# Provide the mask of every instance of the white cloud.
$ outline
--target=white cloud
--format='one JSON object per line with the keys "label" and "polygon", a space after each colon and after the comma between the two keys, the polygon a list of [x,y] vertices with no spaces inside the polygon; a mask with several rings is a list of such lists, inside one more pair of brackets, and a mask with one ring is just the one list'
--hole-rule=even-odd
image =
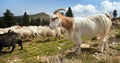
{"label": "white cloud", "polygon": [[78,4],[72,7],[73,12],[75,15],[76,16],[82,16],[80,15],[84,16],[98,13],[103,13],[104,11],[111,12],[111,14],[114,10],[115,8],[117,11],[119,17],[120,15],[120,7],[119,9],[120,5],[120,2],[116,2],[116,1],[111,2],[108,0],[104,0],[103,2],[102,0],[100,7],[99,5],[99,9],[95,9],[97,8],[93,5],[91,4],[86,5]]}
{"label": "white cloud", "polygon": [[72,8],[73,12],[77,13],[75,12],[77,12],[81,14],[84,13],[86,13],[86,16],[88,14],[92,14],[98,12],[95,7],[96,6],[90,5],[92,4],[84,5],[79,4],[73,7]]}
{"label": "white cloud", "polygon": [[105,10],[110,10],[119,9],[120,6],[120,2],[115,2],[117,1],[111,2],[107,0],[106,0],[102,2],[101,5],[102,9]]}
{"label": "white cloud", "polygon": [[73,11],[78,12],[83,12],[83,10],[84,6],[80,4],[77,5],[73,7],[72,6]]}

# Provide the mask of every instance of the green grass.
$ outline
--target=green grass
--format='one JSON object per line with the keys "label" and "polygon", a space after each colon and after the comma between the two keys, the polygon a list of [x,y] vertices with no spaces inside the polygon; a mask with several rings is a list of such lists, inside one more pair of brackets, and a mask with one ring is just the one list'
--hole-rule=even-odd
{"label": "green grass", "polygon": [[120,28],[116,28],[116,29],[118,33],[116,34],[116,38],[120,38]]}
{"label": "green grass", "polygon": [[[31,62],[32,63],[37,62],[41,62],[41,60],[36,60],[36,57],[39,56],[47,56],[54,55],[58,53],[62,52],[72,47],[73,47],[73,46],[72,42],[66,39],[57,40],[57,41],[53,39],[52,39],[48,41],[41,42],[40,39],[36,39],[29,42],[24,42],[23,45],[24,49],[23,50],[19,50],[20,48],[17,44],[16,47],[14,51],[10,54],[2,54],[1,52],[0,56],[1,60],[0,58],[0,63],[3,62],[3,63],[7,63],[9,62],[5,60],[10,60],[11,61],[16,59],[17,58],[19,62],[24,63]],[[3,50],[5,51],[8,49],[6,48]],[[59,49],[60,48],[62,49]]]}
{"label": "green grass", "polygon": [[120,51],[120,44],[117,44],[119,45],[114,48],[118,51]]}

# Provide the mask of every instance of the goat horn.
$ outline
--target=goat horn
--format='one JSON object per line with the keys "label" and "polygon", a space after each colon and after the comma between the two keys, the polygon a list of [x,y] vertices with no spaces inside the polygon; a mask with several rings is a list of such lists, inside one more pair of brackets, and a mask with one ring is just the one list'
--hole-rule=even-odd
{"label": "goat horn", "polygon": [[54,11],[54,15],[55,14],[60,11],[62,10],[67,11],[64,9],[56,9],[58,10]]}

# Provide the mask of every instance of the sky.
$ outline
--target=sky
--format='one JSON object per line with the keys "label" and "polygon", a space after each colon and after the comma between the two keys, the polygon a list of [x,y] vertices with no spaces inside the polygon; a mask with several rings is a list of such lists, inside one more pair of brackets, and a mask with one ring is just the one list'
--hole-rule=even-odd
{"label": "sky", "polygon": [[111,13],[115,10],[113,9],[116,9],[119,17],[120,15],[120,0],[0,0],[0,16],[3,16],[3,13],[7,10],[5,9],[9,9],[14,15],[14,16],[23,15],[25,11],[26,12],[27,12],[28,15],[32,14],[41,13],[39,12],[44,12],[50,15],[56,10],[60,8],[68,9],[66,8],[70,7],[71,7],[71,8],[73,12],[74,16],[85,16],[94,14],[103,13],[107,11],[107,12]]}

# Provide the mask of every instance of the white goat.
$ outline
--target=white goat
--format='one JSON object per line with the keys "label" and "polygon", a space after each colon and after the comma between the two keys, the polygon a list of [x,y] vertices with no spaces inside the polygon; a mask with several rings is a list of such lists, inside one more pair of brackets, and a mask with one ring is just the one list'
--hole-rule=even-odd
{"label": "white goat", "polygon": [[72,40],[73,40],[75,47],[75,52],[79,54],[81,51],[81,47],[80,47],[82,42],[81,37],[84,36],[89,37],[87,36],[92,37],[96,36],[99,37],[101,42],[102,42],[102,46],[101,51],[102,53],[104,49],[104,45],[107,44],[107,40],[108,38],[107,36],[111,27],[112,23],[111,20],[111,16],[108,14],[102,15],[102,14],[90,16],[88,17],[73,17],[69,18],[71,17],[66,17],[64,16],[60,13],[57,11],[63,10],[65,9],[59,9],[55,11],[53,15],[50,19],[50,24],[48,25],[52,28],[56,28],[57,26],[61,26],[66,29],[67,33]]}

